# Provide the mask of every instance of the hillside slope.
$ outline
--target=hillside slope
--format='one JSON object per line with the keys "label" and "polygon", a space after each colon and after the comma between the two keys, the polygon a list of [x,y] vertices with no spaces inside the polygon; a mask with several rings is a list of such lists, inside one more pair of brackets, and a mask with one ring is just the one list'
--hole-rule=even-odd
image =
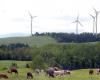
{"label": "hillside slope", "polygon": [[54,39],[50,37],[46,36],[31,36],[33,37],[29,36],[27,37],[14,37],[4,38],[0,38],[0,45],[3,44],[7,44],[5,45],[16,43],[21,43],[28,44],[30,46],[41,46],[52,43],[56,43],[58,42]]}

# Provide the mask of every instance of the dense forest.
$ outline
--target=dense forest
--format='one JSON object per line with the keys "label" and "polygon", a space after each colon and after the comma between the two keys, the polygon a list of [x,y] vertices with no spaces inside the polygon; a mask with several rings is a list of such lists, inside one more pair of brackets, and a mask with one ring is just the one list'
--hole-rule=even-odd
{"label": "dense forest", "polygon": [[[75,43],[63,44],[59,43],[55,44],[50,44],[40,47],[29,47],[28,45],[24,45],[19,47],[18,46],[15,48],[8,48],[8,46],[9,46],[11,45],[0,46],[0,59],[3,60],[32,60],[32,64],[33,68],[45,68],[49,66],[56,66],[60,67],[64,69],[73,69],[90,68],[95,68],[100,67],[100,44],[99,42],[97,43]],[[16,43],[15,45],[17,45]]]}
{"label": "dense forest", "polygon": [[33,59],[30,57],[32,53],[29,52],[31,52],[31,48],[26,44],[18,43],[14,44],[4,45],[0,45],[0,60],[29,60]]}
{"label": "dense forest", "polygon": [[41,67],[43,68],[49,66],[56,66],[60,67],[64,69],[74,69],[89,68],[95,68],[100,67],[100,43],[94,44],[89,43],[88,45],[88,43],[82,44],[84,43],[80,44],[79,43],[75,44],[59,44],[53,45],[53,44],[51,45],[47,45],[39,49],[41,50],[38,50],[38,53],[34,54],[33,62],[34,68],[38,67],[41,68]]}
{"label": "dense forest", "polygon": [[80,43],[87,42],[93,42],[100,41],[100,34],[98,33],[99,34],[87,33],[82,33],[78,34],[70,33],[40,33],[36,32],[35,35],[36,35],[40,36],[38,35],[43,36],[50,36],[54,38],[59,42],[69,43],[70,42]]}

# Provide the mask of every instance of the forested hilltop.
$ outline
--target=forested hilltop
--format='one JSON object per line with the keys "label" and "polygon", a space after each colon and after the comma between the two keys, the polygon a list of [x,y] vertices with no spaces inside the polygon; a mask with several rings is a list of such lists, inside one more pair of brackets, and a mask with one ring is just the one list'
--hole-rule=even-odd
{"label": "forested hilltop", "polygon": [[25,44],[29,45],[30,47],[37,46],[39,47],[44,45],[53,43],[57,43],[57,42],[54,38],[47,36],[38,36],[40,35],[36,36],[35,35],[33,36],[19,37],[12,37],[4,38],[0,38],[0,45],[5,45],[14,44],[18,43]]}
{"label": "forested hilltop", "polygon": [[59,42],[70,43],[68,42],[72,43],[70,42],[78,43],[91,42],[93,42],[100,41],[100,33],[96,34],[90,33],[82,33],[78,34],[70,33],[40,33],[36,32],[35,35],[42,36],[49,36],[53,38],[54,38]]}

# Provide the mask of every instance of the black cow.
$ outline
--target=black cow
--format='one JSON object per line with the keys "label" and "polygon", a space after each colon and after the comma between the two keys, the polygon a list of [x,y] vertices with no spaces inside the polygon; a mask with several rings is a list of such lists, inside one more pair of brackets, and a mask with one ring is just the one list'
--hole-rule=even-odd
{"label": "black cow", "polygon": [[54,79],[54,68],[49,68],[49,70],[48,68],[46,72],[49,77],[53,77]]}
{"label": "black cow", "polygon": [[27,79],[33,79],[33,76],[31,72],[27,72]]}
{"label": "black cow", "polygon": [[89,75],[93,75],[94,74],[94,70],[92,69],[89,70]]}

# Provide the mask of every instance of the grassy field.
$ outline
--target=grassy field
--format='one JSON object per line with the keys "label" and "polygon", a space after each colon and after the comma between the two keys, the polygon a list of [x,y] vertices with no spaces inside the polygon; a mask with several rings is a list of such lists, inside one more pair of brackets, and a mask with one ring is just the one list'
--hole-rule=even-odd
{"label": "grassy field", "polygon": [[0,38],[0,44],[8,44],[17,43],[21,43],[28,44],[30,46],[41,46],[52,43],[57,43],[57,41],[53,38],[46,36],[30,36],[26,37],[14,37],[4,38]]}
{"label": "grassy field", "polygon": [[8,60],[0,60],[0,71],[4,70],[8,68],[9,68],[12,63],[17,63],[17,65],[21,70],[21,68],[25,68],[25,65],[31,63],[31,61],[20,61]]}
{"label": "grassy field", "polygon": [[[35,75],[32,69],[28,68],[25,68],[25,64],[28,63],[32,63],[29,61],[0,61],[0,72],[4,72],[8,74],[9,78],[8,80],[27,80],[26,75],[26,74],[28,71],[33,72],[34,78],[30,80],[100,80],[100,75],[95,74],[91,76],[88,74],[88,69],[84,69],[71,71],[71,76],[67,75],[63,77],[59,77],[59,76],[55,78],[50,78],[47,76],[45,76],[45,73],[40,73],[39,75]],[[2,68],[9,67],[10,64],[14,62],[17,63],[17,64],[19,68],[18,69],[19,75],[17,76],[13,73],[12,75],[6,72],[6,70],[2,70],[4,69]],[[4,79],[0,79],[1,80],[6,80]]]}

